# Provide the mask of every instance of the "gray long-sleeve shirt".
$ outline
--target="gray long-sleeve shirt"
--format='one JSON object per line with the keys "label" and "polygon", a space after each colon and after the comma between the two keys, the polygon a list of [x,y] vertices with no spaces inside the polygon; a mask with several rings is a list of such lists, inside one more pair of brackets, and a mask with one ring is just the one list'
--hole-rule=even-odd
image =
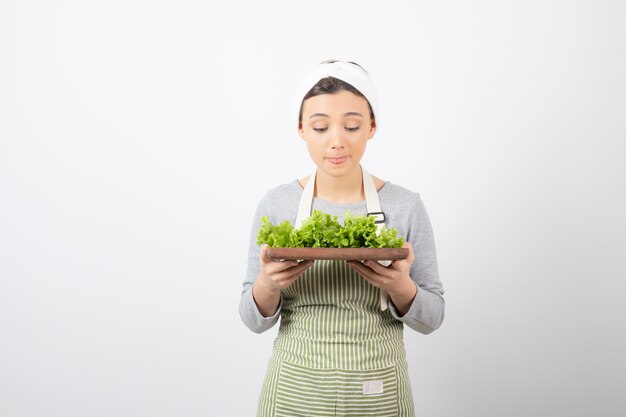
{"label": "gray long-sleeve shirt", "polygon": [[[387,181],[378,193],[381,207],[386,216],[386,226],[397,230],[399,235],[412,244],[415,258],[410,270],[410,276],[417,286],[417,294],[407,313],[401,317],[390,299],[389,306],[392,316],[418,332],[428,334],[440,327],[444,317],[445,304],[443,298],[444,290],[439,278],[434,238],[430,221],[419,194]],[[252,295],[252,287],[260,271],[259,255],[260,248],[256,241],[261,216],[267,216],[274,225],[288,219],[293,225],[296,219],[298,206],[303,189],[297,180],[269,190],[258,205],[252,226],[246,276],[244,280],[240,303],[240,314],[243,321],[252,331],[259,333],[266,331],[277,322],[281,312],[282,300],[276,313],[268,318],[260,314]],[[345,212],[365,215],[367,211],[365,201],[347,204],[338,204],[314,198],[313,209],[338,216],[338,220],[342,224]]]}

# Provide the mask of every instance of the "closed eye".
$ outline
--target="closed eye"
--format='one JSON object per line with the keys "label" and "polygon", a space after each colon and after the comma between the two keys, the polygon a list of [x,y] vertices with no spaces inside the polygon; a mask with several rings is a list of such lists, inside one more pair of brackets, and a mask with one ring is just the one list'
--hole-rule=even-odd
{"label": "closed eye", "polygon": [[327,130],[326,126],[325,128],[313,128],[313,130],[319,133],[322,133],[326,131]]}

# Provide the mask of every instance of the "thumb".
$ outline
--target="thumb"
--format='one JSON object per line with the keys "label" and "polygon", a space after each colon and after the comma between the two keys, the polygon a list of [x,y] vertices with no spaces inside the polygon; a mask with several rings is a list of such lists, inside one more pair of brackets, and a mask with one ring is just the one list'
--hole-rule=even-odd
{"label": "thumb", "polygon": [[262,263],[266,264],[272,262],[272,260],[269,255],[269,248],[267,244],[263,244],[260,249],[260,258]]}
{"label": "thumb", "polygon": [[404,248],[408,248],[409,249],[409,253],[406,259],[411,264],[413,264],[414,258],[413,248],[411,243],[409,242],[405,242],[403,246]]}

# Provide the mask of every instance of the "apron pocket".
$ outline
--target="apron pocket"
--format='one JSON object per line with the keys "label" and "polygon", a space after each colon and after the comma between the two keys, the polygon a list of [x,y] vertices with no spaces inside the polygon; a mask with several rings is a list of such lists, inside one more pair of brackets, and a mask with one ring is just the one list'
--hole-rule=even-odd
{"label": "apron pocket", "polygon": [[287,362],[283,362],[278,379],[276,391],[276,416],[302,417],[323,416],[394,417],[398,416],[398,383],[395,366],[380,369],[363,371],[359,370],[320,369],[304,367]]}

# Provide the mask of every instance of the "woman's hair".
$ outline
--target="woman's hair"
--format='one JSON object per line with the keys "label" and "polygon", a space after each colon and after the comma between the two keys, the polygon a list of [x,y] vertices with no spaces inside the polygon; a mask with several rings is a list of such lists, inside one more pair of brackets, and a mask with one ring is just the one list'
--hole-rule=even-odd
{"label": "woman's hair", "polygon": [[[334,94],[343,91],[348,91],[360,97],[362,97],[367,100],[371,120],[374,121],[374,116],[372,108],[369,102],[362,93],[350,84],[339,79],[330,76],[321,79],[314,85],[304,97],[300,106],[299,119],[300,123],[302,120],[302,109],[304,101],[312,97],[325,94]],[[351,63],[353,64],[359,66],[355,63]]]}

